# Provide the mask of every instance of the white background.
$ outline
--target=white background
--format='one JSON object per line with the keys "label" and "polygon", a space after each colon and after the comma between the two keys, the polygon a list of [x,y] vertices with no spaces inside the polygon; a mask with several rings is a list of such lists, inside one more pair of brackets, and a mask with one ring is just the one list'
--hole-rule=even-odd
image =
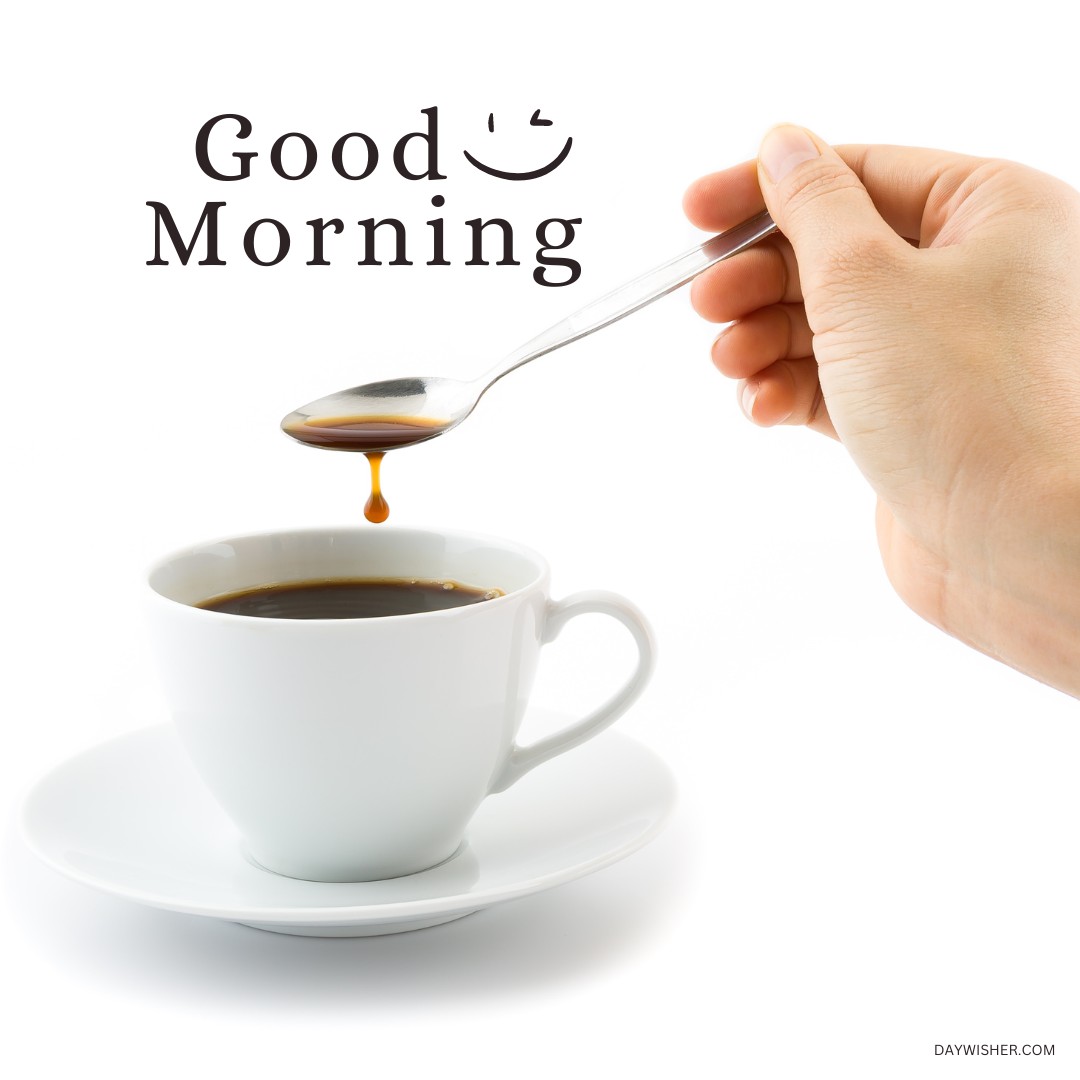
{"label": "white background", "polygon": [[[592,878],[431,931],[378,940],[307,941],[140,908],[60,879],[26,853],[14,827],[19,800],[45,769],[106,738],[166,720],[139,623],[140,568],[159,553],[197,539],[263,527],[358,522],[365,494],[364,460],[300,448],[276,428],[284,412],[327,391],[395,374],[470,375],[593,297],[696,242],[679,200],[694,177],[750,157],[770,124],[793,119],[835,142],[896,142],[1020,159],[1079,185],[1074,37],[1041,1],[1010,8],[949,3],[591,4],[28,4],[4,17],[5,717],[0,772],[3,806],[2,1059],[20,1060],[19,1077],[75,1076],[93,1063],[118,1076],[426,1076],[448,1069],[474,1076],[1059,1077],[1080,1075],[1077,702],[971,652],[917,620],[888,589],[874,544],[871,494],[840,446],[797,429],[754,430],[707,358],[714,329],[693,314],[684,291],[501,382],[452,436],[389,457],[383,471],[394,523],[473,529],[524,540],[551,558],[556,595],[597,586],[629,594],[653,620],[662,653],[654,683],[620,728],[658,751],[678,776],[682,799],[669,831],[639,855]],[[434,213],[446,217],[448,267],[356,267],[357,232],[336,238],[331,268],[305,267],[306,219],[400,216],[420,246]],[[620,632],[585,620],[549,651],[536,699],[576,712],[604,693],[627,660]],[[152,199],[166,202],[189,229],[204,201],[221,198],[224,267],[152,267]],[[200,124],[223,111],[252,120],[253,178],[216,184],[197,170],[192,147]],[[554,215],[584,219],[572,250],[585,269],[574,287],[545,290],[532,281],[532,229]],[[441,183],[407,183],[391,169],[392,144],[438,105]],[[505,215],[518,229],[520,267],[465,267],[465,219]],[[244,227],[262,216],[289,224],[296,249],[278,268],[252,266],[239,247]],[[268,171],[270,143],[287,130],[310,134],[324,155],[311,177],[291,184]],[[332,141],[353,129],[373,136],[384,158],[370,179],[349,184],[328,167]],[[1055,1043],[1054,1059],[942,1059],[934,1043]],[[547,161],[571,135],[569,159],[545,179],[511,185],[473,171],[461,151],[523,170]],[[553,126],[528,128],[537,107]]]}

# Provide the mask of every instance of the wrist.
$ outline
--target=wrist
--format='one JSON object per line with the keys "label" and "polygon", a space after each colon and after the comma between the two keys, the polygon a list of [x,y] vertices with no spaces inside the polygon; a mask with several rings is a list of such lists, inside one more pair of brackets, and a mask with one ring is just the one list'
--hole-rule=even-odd
{"label": "wrist", "polygon": [[[1080,521],[1070,535],[1062,526],[1063,516],[1050,514],[1057,523],[1052,529],[1045,513],[1012,514],[987,520],[979,542],[926,544],[902,526],[884,503],[878,503],[878,538],[886,571],[896,592],[914,611],[939,628],[985,654],[1062,691],[1080,699]],[[1044,510],[1057,502],[1056,498],[1042,505]],[[1080,491],[1074,506],[1080,509]]]}

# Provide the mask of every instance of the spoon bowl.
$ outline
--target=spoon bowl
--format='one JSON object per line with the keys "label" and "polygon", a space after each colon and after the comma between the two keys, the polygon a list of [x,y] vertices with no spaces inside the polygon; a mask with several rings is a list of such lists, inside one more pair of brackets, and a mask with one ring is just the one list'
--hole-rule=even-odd
{"label": "spoon bowl", "polygon": [[378,453],[430,440],[449,431],[469,415],[479,398],[473,383],[438,377],[412,377],[379,381],[337,392],[296,409],[281,421],[282,430],[300,442],[326,449]]}

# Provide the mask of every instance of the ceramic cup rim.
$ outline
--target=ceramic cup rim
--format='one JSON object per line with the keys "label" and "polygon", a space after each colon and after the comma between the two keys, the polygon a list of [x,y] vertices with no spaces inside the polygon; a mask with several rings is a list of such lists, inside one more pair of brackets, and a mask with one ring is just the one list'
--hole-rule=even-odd
{"label": "ceramic cup rim", "polygon": [[378,543],[392,537],[435,537],[446,540],[500,548],[532,563],[534,572],[526,583],[480,605],[485,611],[498,608],[538,586],[545,588],[550,578],[550,567],[546,559],[534,549],[522,543],[488,533],[428,527],[345,525],[285,527],[232,533],[186,544],[156,558],[145,566],[141,577],[151,603],[188,610],[201,618],[268,625],[287,625],[293,628],[309,626],[372,624],[387,624],[438,618],[458,618],[476,614],[478,609],[472,605],[433,611],[381,616],[373,619],[327,618],[297,620],[214,611],[169,596],[154,584],[154,578],[172,564],[221,544],[254,542],[287,536],[305,536],[334,535],[369,536]]}

